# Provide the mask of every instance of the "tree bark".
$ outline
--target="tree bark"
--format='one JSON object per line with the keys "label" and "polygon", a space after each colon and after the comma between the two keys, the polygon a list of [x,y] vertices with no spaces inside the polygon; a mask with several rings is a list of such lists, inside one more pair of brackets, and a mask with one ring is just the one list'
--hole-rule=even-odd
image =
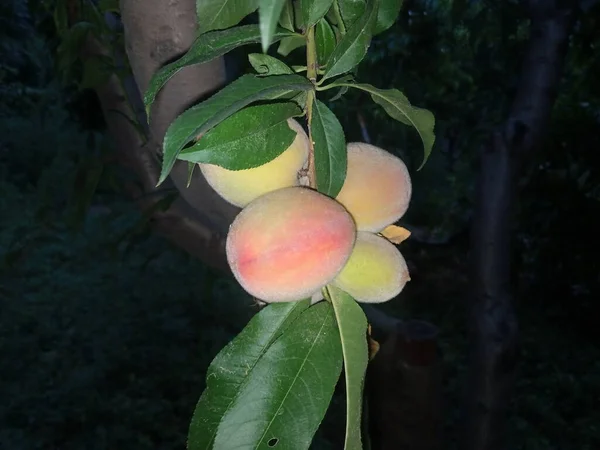
{"label": "tree bark", "polygon": [[[222,86],[226,81],[223,57],[207,63],[186,68],[173,77],[158,96],[152,108],[151,120],[148,127],[140,93],[145,91],[154,72],[163,65],[186,52],[196,36],[195,0],[182,0],[166,2],[159,0],[121,0],[121,16],[125,33],[126,49],[105,49],[94,37],[88,38],[82,52],[82,58],[95,54],[106,54],[112,52],[126,60],[122,52],[126,50],[133,74],[122,83],[113,75],[107,83],[96,88],[103,112],[120,161],[125,166],[133,170],[138,180],[126,184],[126,190],[142,210],[149,210],[170,191],[176,190],[181,194],[165,211],[156,209],[151,213],[151,220],[157,230],[174,243],[212,267],[228,271],[224,250],[224,241],[229,225],[239,210],[225,201],[213,191],[201,175],[199,169],[195,171],[190,187],[186,187],[187,181],[187,163],[177,162],[169,180],[159,188],[155,188],[160,171],[160,155],[165,132],[174,118],[190,106]],[[145,128],[145,139],[125,117],[135,118]]]}
{"label": "tree bark", "polygon": [[482,152],[474,226],[472,237],[472,275],[473,293],[469,307],[469,320],[471,349],[467,398],[466,450],[498,450],[504,448],[506,414],[515,377],[518,348],[517,336],[518,327],[513,305],[510,275],[510,248],[513,205],[517,189],[518,174],[523,165],[541,143],[555,100],[573,20],[572,3],[558,0],[530,0],[528,4],[531,18],[531,35],[522,69],[521,81],[509,115],[503,127],[495,133],[489,144]]}
{"label": "tree bark", "polygon": [[[180,0],[166,2],[162,0],[121,0],[121,16],[124,27],[126,51],[139,92],[145,92],[153,75],[160,67],[184,54],[189,48],[197,36],[196,4],[195,0]],[[151,139],[147,148],[157,154],[161,155],[162,141],[167,129],[173,120],[186,109],[225,85],[226,79],[224,59],[218,58],[203,64],[187,67],[179,72],[166,84],[157,97],[151,111],[150,130]],[[191,185],[187,188],[187,163],[179,161],[173,169],[171,178],[186,201],[195,209],[208,214],[216,227],[220,229],[226,229],[238,210],[224,200],[211,189],[197,169]]]}

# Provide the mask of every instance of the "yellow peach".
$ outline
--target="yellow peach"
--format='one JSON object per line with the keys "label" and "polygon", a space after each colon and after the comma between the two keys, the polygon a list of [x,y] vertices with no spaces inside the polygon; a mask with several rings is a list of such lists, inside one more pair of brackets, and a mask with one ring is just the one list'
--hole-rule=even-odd
{"label": "yellow peach", "polygon": [[292,130],[296,131],[296,137],[290,147],[281,154],[271,161],[261,166],[249,169],[234,171],[216,165],[201,163],[199,165],[204,176],[210,186],[226,200],[236,206],[243,207],[263,194],[282,188],[298,185],[298,173],[304,166],[308,158],[309,146],[308,137],[300,124],[295,119],[289,119],[288,124]]}
{"label": "yellow peach", "polygon": [[333,282],[335,286],[345,291],[359,302],[370,303],[379,303],[387,301],[399,294],[410,279],[406,262],[396,247],[386,239],[374,233],[358,231],[353,251],[346,265]]}
{"label": "yellow peach", "polygon": [[307,187],[296,186],[276,190],[261,196],[246,206],[234,220],[227,235],[226,248],[227,259],[236,279],[247,292],[260,300],[267,302],[295,301],[310,297],[331,281],[344,267],[353,249],[356,233],[354,221],[344,207],[334,200]]}
{"label": "yellow peach", "polygon": [[364,143],[349,143],[347,173],[344,184],[336,199],[345,206],[355,220],[358,230],[365,231],[379,232],[402,217],[408,208],[412,191],[411,179],[406,166],[399,158],[384,150],[372,145]]}

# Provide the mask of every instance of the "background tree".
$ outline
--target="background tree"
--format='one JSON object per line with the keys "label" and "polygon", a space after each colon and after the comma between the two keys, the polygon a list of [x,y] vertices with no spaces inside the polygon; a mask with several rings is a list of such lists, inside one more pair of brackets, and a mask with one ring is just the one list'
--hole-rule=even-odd
{"label": "background tree", "polygon": [[514,100],[505,125],[495,133],[481,153],[481,165],[473,229],[472,259],[474,288],[469,318],[472,346],[470,388],[467,394],[468,404],[467,449],[504,449],[506,431],[504,424],[516,373],[517,343],[517,320],[514,310],[511,283],[511,223],[513,219],[513,206],[523,165],[531,160],[531,153],[541,146],[560,81],[568,40],[574,20],[574,5],[565,5],[560,2],[533,0],[527,3],[531,20],[529,41]]}
{"label": "background tree", "polygon": [[[598,64],[597,8],[590,7],[576,20],[560,90],[543,152],[533,155],[521,181],[522,186],[512,230],[516,238],[514,271],[520,317],[526,324],[523,331],[524,354],[509,426],[516,447],[536,448],[577,448],[597,442],[588,400],[594,398],[593,370],[595,329],[592,319],[597,311],[593,300],[597,293],[595,240],[590,239],[598,216],[598,164],[593,143],[598,141],[598,93],[592,80]],[[510,92],[516,88],[518,73],[528,36],[527,10],[515,2],[506,2],[497,10],[480,8],[476,2],[408,2],[402,20],[393,30],[375,41],[363,73],[374,83],[400,81],[410,96],[426,98],[426,106],[438,113],[443,134],[438,154],[415,181],[428,189],[418,188],[410,219],[415,238],[431,244],[413,242],[412,265],[434,267],[435,277],[429,278],[428,291],[412,288],[406,295],[419,301],[408,301],[402,311],[433,318],[439,323],[461,329],[457,321],[449,322],[456,305],[462,266],[456,261],[465,255],[461,232],[469,224],[474,197],[472,181],[476,151],[490,134],[491,129],[504,121],[510,110]],[[35,153],[37,165],[27,164],[25,133],[3,133],[3,169],[12,184],[26,173],[37,183],[40,175],[65,163],[44,164],[40,151]],[[367,108],[360,108],[374,143],[410,154],[411,137]],[[461,373],[461,342],[447,335],[446,358],[451,363],[450,380],[456,380]],[[25,61],[40,76],[49,70],[41,51],[35,55],[30,48]],[[17,281],[22,266],[17,255],[26,254],[16,242],[7,254],[13,262],[11,274]],[[356,117],[359,102],[351,99],[337,107],[349,111],[346,121],[357,134]],[[26,95],[11,97],[22,109],[24,103],[36,103],[38,98],[32,89]],[[2,79],[9,92],[21,92],[14,89],[15,76]],[[57,161],[54,150],[47,152],[45,161]],[[401,70],[389,70],[392,61],[401,61]],[[450,298],[456,301],[437,305],[435,298]],[[581,333],[590,339],[571,341]],[[562,338],[552,340],[557,328]],[[544,335],[545,326],[556,328]],[[3,101],[3,108],[15,106]],[[19,187],[25,196],[27,187]],[[578,307],[565,307],[565,302]],[[3,196],[8,202],[12,194]],[[411,53],[411,58],[399,57]]]}

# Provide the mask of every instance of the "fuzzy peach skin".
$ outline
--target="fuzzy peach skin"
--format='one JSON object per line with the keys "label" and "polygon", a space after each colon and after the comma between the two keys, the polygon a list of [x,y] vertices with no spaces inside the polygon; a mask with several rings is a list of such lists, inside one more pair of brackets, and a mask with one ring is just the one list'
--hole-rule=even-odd
{"label": "fuzzy peach skin", "polygon": [[349,294],[359,302],[368,303],[379,303],[388,301],[400,293],[410,278],[406,261],[396,247],[386,239],[373,233],[358,231],[355,246],[349,260],[338,276],[334,279],[333,284]]}
{"label": "fuzzy peach skin", "polygon": [[347,147],[348,153],[347,175],[343,186],[336,199],[345,206],[354,218],[358,230],[365,231],[379,232],[402,217],[408,208],[412,192],[411,180],[406,165],[399,158],[384,150],[372,145],[364,143],[349,143]]}
{"label": "fuzzy peach skin", "polygon": [[310,297],[331,281],[343,268],[351,254],[356,236],[356,229],[353,219],[343,206],[334,200],[309,188],[299,186],[279,189],[259,197],[244,208],[231,225],[226,242],[227,259],[235,277],[246,291],[260,300],[267,302],[278,302],[295,301]]}
{"label": "fuzzy peach skin", "polygon": [[226,200],[236,206],[243,207],[253,200],[266,193],[280,188],[298,185],[298,171],[302,169],[308,158],[309,146],[308,137],[300,124],[293,119],[289,119],[288,124],[292,130],[296,131],[296,137],[290,147],[273,160],[261,166],[249,169],[234,171],[216,165],[200,163],[199,165],[206,180],[213,189]]}

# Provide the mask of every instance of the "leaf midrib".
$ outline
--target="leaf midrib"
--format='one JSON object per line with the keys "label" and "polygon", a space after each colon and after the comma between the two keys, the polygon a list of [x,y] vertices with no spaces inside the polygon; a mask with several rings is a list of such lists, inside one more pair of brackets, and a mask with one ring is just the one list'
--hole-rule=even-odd
{"label": "leaf midrib", "polygon": [[[255,361],[247,370],[245,374],[244,379],[239,385],[237,390],[237,394],[232,397],[231,401],[227,405],[221,417],[224,417],[230,409],[232,405],[238,397],[240,392],[242,388],[248,384],[249,380],[248,375],[251,371],[258,363],[264,355],[273,344],[278,338],[281,334],[274,333],[275,338],[269,341],[267,345],[261,350],[260,355]],[[214,431],[211,436],[210,440],[208,443],[208,447],[205,447],[206,450],[211,450],[214,440],[218,432],[218,423]],[[291,314],[293,309],[286,314],[284,319],[282,320],[281,325],[285,323]]]}
{"label": "leaf midrib", "polygon": [[294,379],[279,406],[265,430],[258,443],[255,450],[263,443],[263,440],[278,414],[290,393],[298,378],[300,373],[306,364],[307,360],[314,348],[318,339],[321,335],[326,322],[328,318],[327,314],[323,319],[320,329],[316,336],[299,369]]}

